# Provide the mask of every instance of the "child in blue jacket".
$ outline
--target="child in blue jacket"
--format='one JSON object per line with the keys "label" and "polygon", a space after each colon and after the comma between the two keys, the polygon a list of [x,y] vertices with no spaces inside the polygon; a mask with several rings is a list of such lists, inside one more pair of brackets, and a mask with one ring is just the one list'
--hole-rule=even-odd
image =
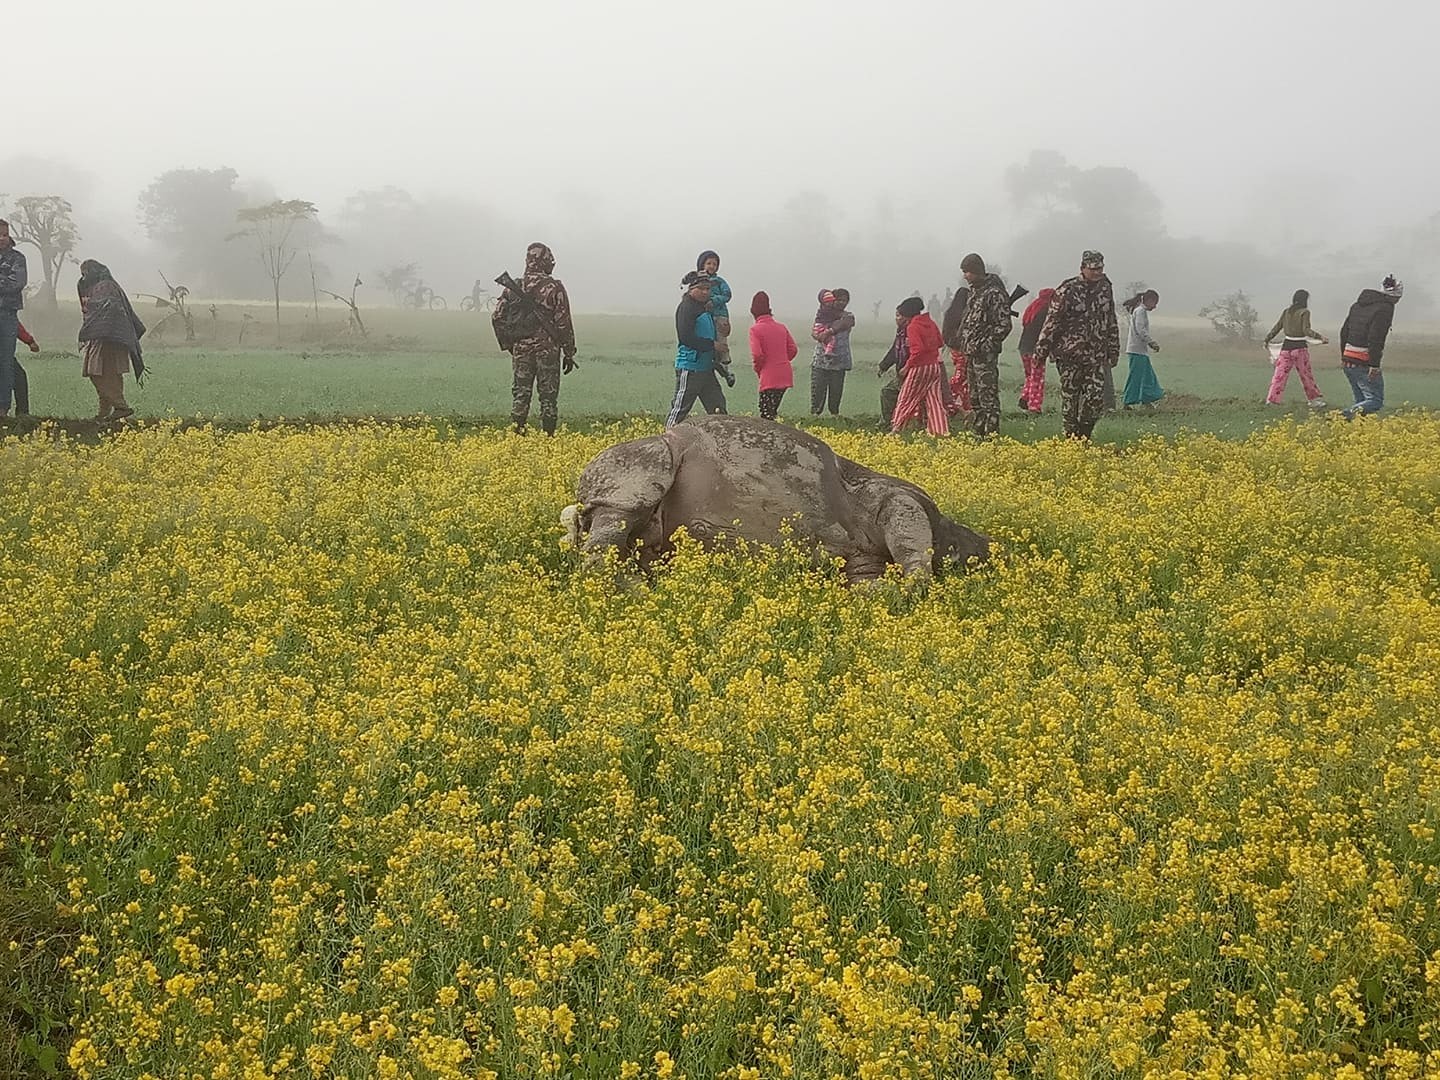
{"label": "child in blue jacket", "polygon": [[698,399],[708,413],[726,413],[726,401],[716,377],[716,340],[714,316],[709,309],[711,282],[706,276],[697,272],[689,272],[680,283],[684,294],[676,312],[677,351],[675,363],[675,390],[665,427],[673,427],[687,417]]}
{"label": "child in blue jacket", "polygon": [[720,256],[712,250],[706,250],[699,255],[696,262],[696,272],[707,276],[711,282],[709,309],[714,319],[716,332],[715,369],[731,388],[735,385],[735,378],[730,368],[730,351],[728,343],[731,327],[727,305],[732,296],[732,291],[726,280],[719,275]]}

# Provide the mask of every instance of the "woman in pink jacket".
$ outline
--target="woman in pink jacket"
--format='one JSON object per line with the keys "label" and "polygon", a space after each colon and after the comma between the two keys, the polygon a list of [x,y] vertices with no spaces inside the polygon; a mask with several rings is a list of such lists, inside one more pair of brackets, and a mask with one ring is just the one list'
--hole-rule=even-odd
{"label": "woman in pink jacket", "polygon": [[749,342],[754,370],[759,378],[759,410],[761,417],[772,421],[777,419],[779,406],[785,391],[793,386],[793,360],[797,354],[798,348],[789,330],[773,318],[767,293],[756,292],[751,304],[751,313],[755,320],[749,332]]}

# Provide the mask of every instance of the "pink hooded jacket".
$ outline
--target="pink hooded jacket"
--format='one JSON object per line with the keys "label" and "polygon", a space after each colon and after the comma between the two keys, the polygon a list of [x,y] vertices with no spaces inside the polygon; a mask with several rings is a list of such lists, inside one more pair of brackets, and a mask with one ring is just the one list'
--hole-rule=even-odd
{"label": "pink hooded jacket", "polygon": [[792,362],[798,352],[798,348],[789,330],[770,315],[760,315],[750,329],[749,334],[750,349],[754,369],[759,378],[760,391],[787,389],[793,387],[793,373]]}

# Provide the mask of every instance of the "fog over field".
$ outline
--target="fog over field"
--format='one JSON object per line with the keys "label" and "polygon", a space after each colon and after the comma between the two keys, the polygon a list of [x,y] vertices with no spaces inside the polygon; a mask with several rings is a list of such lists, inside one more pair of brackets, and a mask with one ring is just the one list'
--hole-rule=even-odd
{"label": "fog over field", "polygon": [[[405,267],[454,305],[476,280],[519,269],[526,241],[548,241],[579,310],[664,312],[701,248],[718,248],[737,296],[765,287],[781,309],[801,310],[821,286],[848,285],[862,307],[956,284],[960,256],[973,248],[1033,289],[1072,273],[1083,247],[1105,250],[1116,287],[1145,280],[1176,314],[1242,287],[1269,318],[1298,286],[1312,290],[1317,315],[1333,318],[1358,289],[1393,271],[1408,281],[1407,311],[1433,317],[1440,264],[1440,152],[1433,134],[1440,7],[1428,0],[1362,6],[1340,0],[1149,5],[1110,2],[1013,4],[795,2],[544,4],[257,2],[238,5],[108,4],[79,0],[8,11],[6,142],[0,153],[0,207],[28,194],[67,198],[81,235],[75,256],[101,258],[135,291],[159,288],[159,269],[202,295],[263,298],[270,288],[252,247],[234,239],[236,211],[276,199],[313,201],[318,217],[282,287],[287,298],[310,297],[312,258],[320,287],[346,292],[357,273],[369,304],[390,302],[381,274]],[[67,264],[58,281],[69,292],[75,269]]]}

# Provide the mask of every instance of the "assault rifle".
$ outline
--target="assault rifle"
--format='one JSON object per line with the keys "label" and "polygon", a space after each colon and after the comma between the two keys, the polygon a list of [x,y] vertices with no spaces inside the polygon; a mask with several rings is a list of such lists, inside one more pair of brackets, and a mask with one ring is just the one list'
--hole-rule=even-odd
{"label": "assault rifle", "polygon": [[1010,314],[1011,318],[1018,318],[1019,314],[1013,307],[1020,299],[1029,294],[1029,290],[1018,283],[1009,295],[1008,302],[1011,307]]}
{"label": "assault rifle", "polygon": [[[564,347],[561,337],[547,313],[507,270],[492,280],[521,305],[522,309],[531,314],[541,329],[556,347]],[[578,366],[578,362],[572,355],[566,362],[565,369],[567,373]]]}

